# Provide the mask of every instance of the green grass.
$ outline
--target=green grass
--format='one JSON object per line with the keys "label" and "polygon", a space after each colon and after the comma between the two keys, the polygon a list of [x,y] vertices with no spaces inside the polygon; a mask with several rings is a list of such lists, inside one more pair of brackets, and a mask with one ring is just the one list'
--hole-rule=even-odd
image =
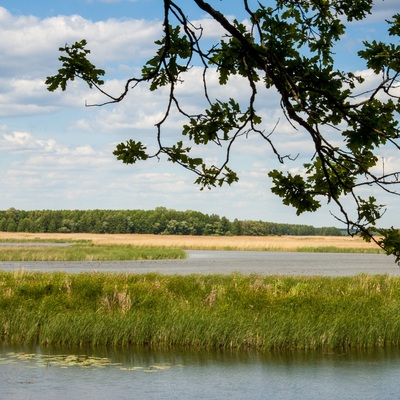
{"label": "green grass", "polygon": [[310,277],[223,275],[197,275],[183,276],[152,274],[146,275],[89,273],[80,274],[18,272],[0,272],[0,333],[2,340],[17,343],[34,343],[77,346],[122,346],[137,345],[170,348],[175,346],[208,349],[255,349],[261,351],[295,349],[338,349],[395,346],[400,345],[400,277],[359,275],[355,277]]}
{"label": "green grass", "polygon": [[61,243],[59,244],[68,243],[76,244],[79,243],[84,243],[89,244],[93,242],[91,240],[81,239],[56,239],[48,238],[42,239],[38,237],[36,237],[31,239],[21,238],[22,239],[16,238],[10,238],[0,239],[0,246],[2,242],[3,243],[28,243],[26,244],[35,243]]}
{"label": "green grass", "polygon": [[[310,246],[308,247],[305,246],[301,247],[292,248],[282,247],[262,247],[258,248],[246,249],[248,251],[254,251],[277,252],[297,252],[322,253],[343,253],[376,254],[385,254],[385,252],[379,248],[350,248],[330,246],[322,246],[314,247]],[[213,248],[207,247],[207,250],[218,250],[233,251],[244,250],[240,248],[233,246],[225,246],[222,248],[216,246]],[[188,250],[195,248],[187,246],[188,247],[182,247]]]}
{"label": "green grass", "polygon": [[0,261],[88,261],[127,260],[181,259],[186,257],[186,253],[182,250],[176,249],[170,249],[163,247],[136,247],[129,245],[105,245],[77,244],[66,246],[46,246],[34,245],[36,246],[24,245],[0,246]]}
{"label": "green grass", "polygon": [[302,252],[325,253],[354,253],[375,254],[385,254],[385,252],[378,247],[374,248],[342,248],[331,246],[321,246],[317,247],[300,247],[296,248],[295,252]]}
{"label": "green grass", "polygon": [[[2,245],[0,241],[0,261],[105,261],[140,260],[173,259],[182,259],[187,256],[184,250],[176,248],[171,248],[160,246],[144,246],[122,245],[108,244],[110,245],[95,245],[88,241],[71,242],[61,241],[54,241],[54,246],[40,245],[40,241],[36,240],[32,242],[16,242],[12,245]],[[301,247],[296,249],[297,252],[359,253],[361,249],[340,249],[328,246],[315,248],[311,247]],[[364,249],[369,253],[380,253],[379,249]],[[57,243],[62,244],[68,243],[68,246],[57,246]],[[279,251],[279,249],[274,248],[273,251]],[[225,250],[234,250],[232,247]],[[267,251],[272,249],[263,249]]]}

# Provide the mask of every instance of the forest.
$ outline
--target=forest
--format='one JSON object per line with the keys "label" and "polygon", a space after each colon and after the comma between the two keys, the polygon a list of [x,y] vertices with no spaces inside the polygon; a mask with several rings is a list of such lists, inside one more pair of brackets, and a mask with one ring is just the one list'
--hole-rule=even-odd
{"label": "forest", "polygon": [[71,233],[146,234],[191,235],[244,236],[293,235],[314,235],[337,236],[342,235],[342,230],[334,227],[323,227],[319,228],[307,225],[301,225],[282,223],[276,223],[252,220],[237,220],[231,221],[225,217],[221,217],[215,214],[208,215],[201,212],[191,210],[179,211],[162,207],[158,207],[153,210],[41,210],[26,211],[10,208],[6,210],[0,210],[0,231],[10,232],[53,233]]}

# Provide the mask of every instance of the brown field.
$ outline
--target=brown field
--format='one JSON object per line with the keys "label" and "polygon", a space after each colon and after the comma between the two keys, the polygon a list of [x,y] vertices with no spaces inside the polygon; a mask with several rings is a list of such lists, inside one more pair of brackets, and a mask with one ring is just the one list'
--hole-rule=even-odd
{"label": "brown field", "polygon": [[342,236],[267,236],[263,237],[245,236],[222,237],[216,236],[151,235],[145,234],[96,234],[74,233],[69,234],[55,233],[26,233],[0,232],[0,240],[12,239],[31,240],[35,239],[82,240],[89,240],[96,244],[128,244],[136,246],[161,246],[184,249],[213,249],[264,250],[280,250],[293,251],[299,248],[317,248],[332,247],[342,249],[373,249],[378,247],[372,243],[367,243],[358,237]]}

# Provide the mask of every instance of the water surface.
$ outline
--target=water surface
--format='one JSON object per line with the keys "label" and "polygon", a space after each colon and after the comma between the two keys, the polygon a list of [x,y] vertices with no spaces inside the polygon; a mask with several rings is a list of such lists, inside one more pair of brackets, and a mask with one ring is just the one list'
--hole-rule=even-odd
{"label": "water surface", "polygon": [[[265,354],[242,352],[234,353],[179,351],[164,352],[145,349],[134,349],[119,351],[113,349],[93,350],[55,349],[36,347],[16,348],[3,345],[0,349],[0,399],[14,400],[135,399],[241,399],[271,399],[275,400],[304,399],[316,400],[325,399],[377,399],[384,400],[399,398],[400,360],[400,350],[379,349],[375,351],[325,354],[316,352],[272,353]],[[76,273],[90,271],[135,273],[156,272],[169,274],[214,273],[225,273],[238,272],[249,274],[325,275],[329,276],[352,275],[362,273],[399,275],[400,270],[390,257],[383,255],[357,254],[293,253],[217,251],[188,251],[189,258],[185,260],[137,261],[111,262],[0,262],[0,270],[29,270],[52,271],[59,270]]]}
{"label": "water surface", "polygon": [[[46,366],[40,363],[40,357],[61,354],[66,355],[68,351],[44,349],[19,349],[3,347],[1,352],[0,373],[0,390],[1,398],[13,400],[36,399],[45,400],[98,399],[242,399],[272,399],[276,400],[301,399],[319,400],[324,399],[394,399],[399,397],[400,355],[398,350],[378,350],[366,352],[337,353],[325,354],[313,352],[263,354],[242,352],[232,353],[180,351],[168,352],[133,349],[120,352],[113,350],[98,350],[89,356],[111,360],[112,364],[103,366],[58,365],[50,363]],[[27,361],[15,360],[17,355],[33,353],[39,358],[27,357]],[[70,350],[69,354],[81,353],[89,357],[87,351]]]}
{"label": "water surface", "polygon": [[245,251],[197,251],[187,251],[189,258],[181,260],[168,260],[94,261],[43,262],[39,261],[33,262],[0,262],[0,270],[16,270],[20,269],[42,271],[64,271],[74,273],[90,271],[109,272],[140,273],[155,272],[169,274],[180,274],[184,275],[193,273],[208,274],[214,273],[225,274],[236,272],[247,274],[254,273],[264,275],[278,274],[293,275],[314,275],[337,276],[355,275],[360,273],[400,275],[400,267],[394,263],[394,258],[381,254],[308,253]]}

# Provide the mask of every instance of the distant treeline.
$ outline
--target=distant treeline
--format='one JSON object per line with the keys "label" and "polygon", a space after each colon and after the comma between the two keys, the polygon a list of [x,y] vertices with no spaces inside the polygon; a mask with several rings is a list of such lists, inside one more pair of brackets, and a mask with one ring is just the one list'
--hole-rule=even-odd
{"label": "distant treeline", "polygon": [[343,233],[339,228],[331,227],[318,228],[307,225],[285,224],[251,220],[240,220],[236,219],[232,222],[226,218],[213,214],[209,215],[196,211],[189,210],[185,211],[178,211],[158,206],[155,210],[45,210],[25,211],[12,208],[0,212],[0,231],[16,232],[81,233],[106,233],[110,234],[121,233],[188,235],[217,235],[221,236],[234,235],[258,236],[279,235],[321,235],[338,236]]}

